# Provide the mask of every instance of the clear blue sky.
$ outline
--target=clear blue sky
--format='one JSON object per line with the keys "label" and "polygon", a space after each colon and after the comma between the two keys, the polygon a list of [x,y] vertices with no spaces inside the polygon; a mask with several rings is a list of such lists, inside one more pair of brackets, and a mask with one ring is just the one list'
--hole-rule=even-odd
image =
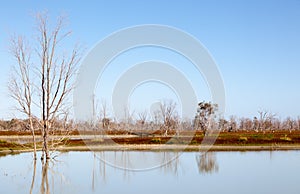
{"label": "clear blue sky", "polygon": [[[173,26],[191,34],[203,43],[217,63],[224,81],[226,93],[226,115],[231,115],[253,117],[259,109],[265,109],[277,114],[281,117],[290,116],[295,117],[300,115],[300,24],[300,0],[280,0],[224,1],[206,0],[168,1],[154,0],[142,1],[134,0],[83,1],[36,1],[13,1],[1,2],[0,13],[0,63],[1,67],[0,76],[0,118],[8,118],[13,115],[12,100],[8,99],[8,93],[6,87],[12,61],[7,51],[10,33],[22,34],[31,36],[34,32],[32,15],[38,11],[48,10],[50,16],[54,18],[63,12],[69,16],[70,28],[73,32],[74,42],[78,41],[84,44],[87,50],[91,48],[100,40],[117,30],[131,26],[143,24],[160,24]],[[194,75],[189,75],[192,80]]]}

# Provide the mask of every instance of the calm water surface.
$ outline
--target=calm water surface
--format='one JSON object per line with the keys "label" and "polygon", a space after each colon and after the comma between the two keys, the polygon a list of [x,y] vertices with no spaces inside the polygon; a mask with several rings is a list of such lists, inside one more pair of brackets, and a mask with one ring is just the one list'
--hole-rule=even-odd
{"label": "calm water surface", "polygon": [[272,193],[291,193],[300,194],[300,151],[276,151],[272,152],[211,152],[204,154],[196,152],[177,153],[171,152],[80,152],[54,153],[55,159],[43,164],[39,159],[35,165],[32,160],[32,154],[30,153],[0,157],[0,193],[120,193],[127,194],[138,193],[170,193],[174,194],[178,193],[228,193],[232,194],[237,193],[259,193],[263,194]]}

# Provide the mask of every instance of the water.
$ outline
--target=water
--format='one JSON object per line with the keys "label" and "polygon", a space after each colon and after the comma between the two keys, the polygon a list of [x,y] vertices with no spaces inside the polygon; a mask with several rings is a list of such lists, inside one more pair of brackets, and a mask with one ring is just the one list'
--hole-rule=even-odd
{"label": "water", "polygon": [[174,194],[178,193],[228,193],[232,194],[237,193],[260,193],[264,194],[271,193],[300,193],[300,151],[275,151],[273,152],[210,152],[206,154],[194,152],[179,153],[169,152],[78,152],[54,153],[55,159],[43,164],[38,159],[35,166],[32,160],[32,154],[30,153],[0,157],[0,193],[120,193],[127,194],[138,193],[170,193]]}

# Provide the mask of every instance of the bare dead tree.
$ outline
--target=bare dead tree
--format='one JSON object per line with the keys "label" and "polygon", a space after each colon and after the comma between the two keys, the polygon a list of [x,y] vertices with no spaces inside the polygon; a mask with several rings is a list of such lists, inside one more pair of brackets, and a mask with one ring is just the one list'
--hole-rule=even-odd
{"label": "bare dead tree", "polygon": [[153,129],[157,129],[161,122],[161,118],[160,111],[158,110],[156,110],[152,112],[152,116],[153,124],[154,124]]}
{"label": "bare dead tree", "polygon": [[298,130],[300,130],[300,116],[298,116],[296,121],[297,129]]}
{"label": "bare dead tree", "polygon": [[134,124],[134,120],[135,122],[134,118],[135,110],[131,110],[130,105],[128,105],[124,107],[124,116],[123,120],[124,119],[123,123],[124,125],[123,129],[126,130],[130,131],[133,130]]}
{"label": "bare dead tree", "polygon": [[244,118],[244,124],[245,130],[249,131],[250,130],[251,130],[253,125],[253,121],[252,120],[248,118]]}
{"label": "bare dead tree", "polygon": [[[73,77],[75,74],[76,67],[80,59],[80,55],[78,47],[75,46],[69,55],[64,51],[62,42],[71,34],[63,30],[65,18],[59,17],[54,27],[51,29],[47,15],[48,14],[40,13],[36,15],[37,29],[37,42],[33,41],[31,46],[36,52],[28,53],[23,38],[18,38],[12,42],[12,53],[18,63],[18,79],[13,79],[9,87],[12,96],[18,103],[22,112],[28,116],[33,134],[34,138],[34,131],[32,127],[32,117],[33,117],[31,108],[33,99],[37,99],[40,103],[39,107],[41,112],[41,131],[43,142],[41,160],[45,155],[46,159],[50,158],[48,146],[48,138],[49,132],[52,128],[53,122],[59,118],[67,109],[68,99],[69,95],[73,88]],[[34,80],[30,75],[30,73],[33,69],[38,73]],[[36,96],[33,98],[32,87],[34,84],[37,89]]]}
{"label": "bare dead tree", "polygon": [[138,124],[141,125],[141,129],[144,129],[144,127],[146,123],[146,121],[148,117],[148,112],[145,110],[143,111],[139,113],[138,112],[138,116],[139,120],[138,119]]}
{"label": "bare dead tree", "polygon": [[219,119],[218,124],[218,128],[222,130],[223,131],[227,131],[228,127],[228,121],[225,119],[221,119],[223,118]]}
{"label": "bare dead tree", "polygon": [[102,127],[105,131],[106,130],[109,128],[110,123],[110,119],[108,117],[108,109],[107,102],[104,100],[102,100],[100,110],[100,119],[102,123]]}
{"label": "bare dead tree", "polygon": [[230,115],[229,122],[229,127],[228,131],[231,132],[232,131],[236,131],[238,127],[237,121],[236,117],[232,115],[231,117]]}
{"label": "bare dead tree", "polygon": [[273,133],[275,130],[280,130],[281,128],[281,124],[282,124],[280,120],[281,119],[275,118],[273,121],[273,131],[272,129]]}
{"label": "bare dead tree", "polygon": [[272,122],[274,119],[276,115],[277,114],[274,114],[268,111],[264,110],[260,110],[259,112],[258,110],[259,116],[259,127],[258,127],[260,131],[265,130],[272,129],[273,125],[272,127]]}
{"label": "bare dead tree", "polygon": [[162,117],[163,121],[163,127],[165,130],[165,136],[169,135],[168,134],[168,131],[172,128],[174,129],[176,126],[176,121],[175,117],[177,116],[176,107],[176,103],[171,100],[167,101],[164,101],[160,103],[160,113]]}
{"label": "bare dead tree", "polygon": [[283,121],[282,125],[283,129],[288,130],[290,131],[288,132],[290,132],[295,129],[296,123],[297,122],[290,117],[288,117]]}
{"label": "bare dead tree", "polygon": [[19,111],[27,116],[29,123],[29,127],[31,131],[32,135],[34,152],[34,159],[36,159],[36,145],[35,130],[33,124],[33,116],[32,112],[33,100],[33,85],[31,68],[32,68],[30,60],[31,58],[31,52],[24,39],[20,36],[16,38],[12,38],[11,43],[10,51],[16,61],[17,66],[14,66],[14,73],[11,77],[8,87],[11,97],[17,102]]}
{"label": "bare dead tree", "polygon": [[192,130],[193,128],[193,123],[191,119],[187,118],[184,118],[180,120],[180,130],[184,131],[185,130]]}
{"label": "bare dead tree", "polygon": [[45,154],[47,160],[49,159],[48,140],[48,134],[51,129],[51,125],[56,117],[58,117],[62,110],[64,110],[69,95],[73,88],[72,79],[75,74],[75,69],[80,59],[78,47],[74,47],[71,53],[67,55],[58,55],[63,45],[61,44],[63,40],[70,35],[70,32],[64,32],[63,30],[65,18],[59,17],[54,28],[50,29],[48,22],[48,18],[46,14],[37,14],[38,46],[36,50],[40,62],[36,66],[39,71],[40,89],[40,94],[42,122],[43,153],[42,160]]}
{"label": "bare dead tree", "polygon": [[239,124],[238,129],[241,130],[245,130],[246,128],[245,124],[246,126],[245,119],[246,118],[240,118],[239,120]]}

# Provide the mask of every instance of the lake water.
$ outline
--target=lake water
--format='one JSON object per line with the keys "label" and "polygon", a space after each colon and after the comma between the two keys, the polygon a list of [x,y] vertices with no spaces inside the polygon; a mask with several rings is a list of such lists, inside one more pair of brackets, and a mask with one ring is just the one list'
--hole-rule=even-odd
{"label": "lake water", "polygon": [[227,193],[232,194],[249,193],[274,194],[291,193],[300,194],[300,151],[246,152],[210,152],[205,154],[198,152],[187,152],[183,153],[165,152],[123,152],[76,152],[54,153],[55,159],[45,163],[37,160],[35,166],[32,160],[32,154],[30,153],[0,157],[0,193],[106,193],[120,193],[127,194],[139,193],[143,194],[164,193],[180,194],[185,193]]}

